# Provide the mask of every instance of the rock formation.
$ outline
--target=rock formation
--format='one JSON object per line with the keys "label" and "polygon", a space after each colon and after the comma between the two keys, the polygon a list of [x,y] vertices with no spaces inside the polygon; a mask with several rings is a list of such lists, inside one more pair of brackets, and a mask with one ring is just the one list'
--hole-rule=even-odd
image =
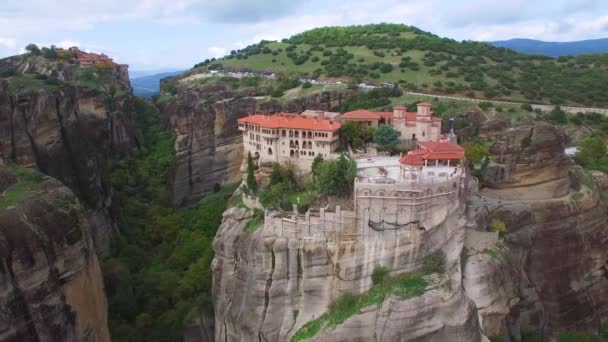
{"label": "rock formation", "polygon": [[[58,179],[72,189],[82,201],[87,210],[86,215],[93,227],[95,245],[100,253],[109,252],[109,241],[112,224],[109,212],[111,201],[111,188],[105,172],[108,160],[126,155],[137,143],[136,136],[129,126],[125,113],[129,113],[132,99],[129,95],[117,96],[110,100],[98,92],[64,83],[58,90],[34,89],[28,92],[15,92],[12,88],[9,80],[0,79],[0,157],[23,165],[35,167],[42,172]],[[18,63],[18,69],[32,69],[36,65],[31,62]]]}
{"label": "rock formation", "polygon": [[[498,133],[488,130],[488,137],[496,141],[491,150],[493,160],[486,176],[486,187],[477,192],[477,184],[472,178],[467,196],[453,206],[445,220],[433,227],[427,227],[426,238],[418,238],[403,231],[345,243],[328,242],[322,237],[299,239],[274,233],[265,228],[251,233],[245,229],[254,212],[235,207],[226,211],[214,244],[216,256],[213,263],[213,297],[216,316],[216,341],[288,341],[307,323],[327,312],[334,301],[344,293],[362,294],[371,288],[371,275],[375,266],[383,265],[395,274],[415,270],[428,254],[441,249],[447,257],[447,271],[444,280],[428,286],[422,295],[406,300],[390,296],[380,303],[365,307],[341,323],[322,330],[306,340],[323,341],[394,341],[399,340],[432,341],[474,341],[500,335],[509,341],[520,341],[523,334],[534,331],[548,341],[564,331],[597,332],[608,315],[608,287],[607,212],[593,179],[604,179],[599,173],[592,176],[572,163],[563,153],[564,135],[552,125],[540,123],[529,127],[508,129]],[[487,227],[495,220],[504,223],[508,230],[500,236]]]}
{"label": "rock formation", "polygon": [[[236,181],[241,178],[240,170],[242,159],[242,138],[237,125],[237,119],[255,112],[273,113],[279,111],[298,112],[307,109],[329,109],[338,104],[343,97],[350,96],[350,91],[343,92],[335,91],[319,93],[308,97],[291,99],[282,104],[264,97],[257,97],[253,94],[229,90],[225,84],[211,84],[204,86],[188,86],[183,84],[178,87],[177,95],[162,108],[168,127],[173,133],[176,139],[175,146],[177,161],[173,186],[174,204],[180,206],[192,205],[202,198],[204,194],[213,190],[215,185]],[[163,83],[175,81],[167,78]]]}
{"label": "rock formation", "polygon": [[59,182],[37,173],[0,165],[0,308],[0,341],[28,342],[41,341],[89,341],[110,342],[107,324],[107,308],[101,273],[92,240],[91,231],[83,210],[74,194]]}
{"label": "rock formation", "polygon": [[538,124],[532,127],[512,129],[496,136],[497,141],[491,152],[496,163],[490,167],[488,187],[480,191],[481,197],[471,197],[472,206],[482,207],[487,217],[477,228],[483,230],[490,219],[497,218],[506,224],[507,230],[501,242],[489,251],[473,251],[466,264],[463,283],[468,295],[477,305],[483,330],[488,336],[505,335],[511,340],[518,341],[523,332],[537,331],[547,340],[566,330],[576,330],[597,332],[608,313],[608,251],[605,247],[608,237],[606,208],[599,195],[598,186],[593,184],[592,177],[579,167],[571,168],[563,153],[564,135],[550,125]]}
{"label": "rock formation", "polygon": [[234,207],[226,211],[214,244],[216,256],[213,263],[213,297],[216,316],[216,341],[287,341],[308,322],[323,315],[340,295],[347,293],[362,294],[372,287],[371,275],[376,266],[383,265],[396,274],[418,270],[426,257],[440,251],[446,254],[447,271],[438,281],[432,282],[421,295],[410,299],[389,296],[383,301],[365,308],[336,327],[326,329],[310,339],[316,341],[390,341],[408,339],[422,341],[440,340],[463,341],[479,341],[483,338],[479,329],[475,307],[460,286],[460,254],[464,240],[464,206],[456,201],[443,221],[433,227],[427,227],[426,231],[405,229],[372,236],[361,236],[354,240],[331,242],[322,237],[299,239],[278,235],[266,228],[250,233],[244,229],[252,214],[249,210]]}

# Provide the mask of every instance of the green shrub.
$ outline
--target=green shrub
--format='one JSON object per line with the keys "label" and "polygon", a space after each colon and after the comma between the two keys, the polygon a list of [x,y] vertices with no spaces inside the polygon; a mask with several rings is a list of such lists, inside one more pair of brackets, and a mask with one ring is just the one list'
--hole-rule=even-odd
{"label": "green shrub", "polygon": [[390,272],[386,267],[382,266],[378,266],[374,268],[371,278],[372,276],[372,281],[374,285],[377,285],[383,282],[385,278],[389,275]]}
{"label": "green shrub", "polygon": [[446,270],[446,256],[443,251],[439,250],[439,251],[427,256],[423,260],[423,267],[422,269],[425,274],[438,273],[443,274]]}
{"label": "green shrub", "polygon": [[490,223],[489,226],[490,229],[494,231],[499,233],[501,235],[507,232],[507,228],[505,222],[498,218],[493,218]]}

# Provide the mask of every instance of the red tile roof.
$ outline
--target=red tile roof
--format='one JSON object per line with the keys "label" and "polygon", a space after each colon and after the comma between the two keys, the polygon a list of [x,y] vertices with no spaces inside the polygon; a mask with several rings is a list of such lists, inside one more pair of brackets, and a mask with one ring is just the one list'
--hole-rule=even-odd
{"label": "red tile roof", "polygon": [[423,165],[424,161],[421,155],[415,154],[408,154],[400,158],[400,162],[401,164],[412,165]]}
{"label": "red tile roof", "polygon": [[401,164],[414,165],[420,165],[417,160],[453,160],[457,159],[459,160],[464,158],[464,149],[458,145],[450,143],[440,142],[420,142],[419,145],[423,148],[411,151],[405,156],[400,159]]}
{"label": "red tile roof", "polygon": [[341,127],[340,123],[324,119],[317,119],[304,117],[288,113],[278,113],[280,114],[270,115],[255,114],[242,118],[238,119],[238,123],[247,123],[261,126],[265,128],[276,129],[282,128],[291,129],[301,129],[321,131],[337,131]]}

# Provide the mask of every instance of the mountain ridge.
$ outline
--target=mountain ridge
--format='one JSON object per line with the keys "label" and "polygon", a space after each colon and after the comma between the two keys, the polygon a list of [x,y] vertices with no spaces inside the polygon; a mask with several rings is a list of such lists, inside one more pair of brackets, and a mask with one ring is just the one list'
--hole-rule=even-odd
{"label": "mountain ridge", "polygon": [[524,38],[515,38],[513,39],[490,42],[493,46],[507,48],[523,53],[534,54],[541,54],[552,57],[557,57],[570,55],[574,56],[584,54],[608,53],[608,38],[591,39],[576,41],[560,42],[546,41]]}

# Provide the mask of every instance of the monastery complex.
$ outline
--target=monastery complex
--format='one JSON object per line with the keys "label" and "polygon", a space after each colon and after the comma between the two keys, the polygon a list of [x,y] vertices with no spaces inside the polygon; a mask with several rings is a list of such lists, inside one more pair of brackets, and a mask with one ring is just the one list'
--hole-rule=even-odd
{"label": "monastery complex", "polygon": [[291,218],[266,212],[265,226],[283,236],[306,237],[321,236],[329,240],[338,238],[342,241],[346,237],[368,236],[391,230],[406,229],[422,230],[440,223],[457,204],[464,188],[465,169],[462,163],[465,154],[464,149],[456,144],[454,134],[441,134],[441,119],[432,115],[430,103],[419,103],[417,112],[408,112],[405,106],[396,106],[392,112],[373,112],[365,110],[357,110],[343,114],[328,112],[307,111],[304,115],[284,113],[271,115],[255,114],[239,119],[238,126],[243,135],[243,143],[245,155],[249,153],[260,162],[282,163],[288,161],[307,172],[316,156],[320,156],[324,159],[334,159],[338,157],[336,150],[340,146],[339,131],[342,123],[349,121],[358,123],[366,127],[377,127],[381,125],[391,125],[401,133],[401,140],[414,147],[407,154],[396,156],[353,156],[357,163],[357,173],[354,182],[352,211],[340,210],[339,206],[334,213],[327,212],[322,208],[318,214],[299,215],[295,212]]}

